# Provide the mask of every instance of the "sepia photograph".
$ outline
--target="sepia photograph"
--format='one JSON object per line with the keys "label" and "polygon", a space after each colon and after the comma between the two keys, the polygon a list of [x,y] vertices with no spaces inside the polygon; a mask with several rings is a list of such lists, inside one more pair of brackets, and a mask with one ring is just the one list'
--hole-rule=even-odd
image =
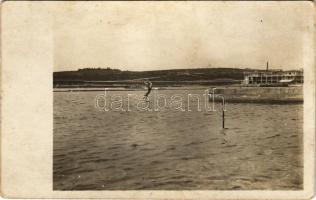
{"label": "sepia photograph", "polygon": [[0,193],[2,198],[23,199],[172,199],[191,200],[210,199],[217,200],[312,199],[315,193],[315,110],[316,13],[314,2],[306,1],[6,1],[1,3],[1,98]]}
{"label": "sepia photograph", "polygon": [[207,2],[174,3],[150,2],[144,4],[121,2],[90,2],[86,3],[73,3],[59,9],[54,22],[53,118],[53,190],[262,190],[303,190],[303,140],[304,68],[303,56],[305,32],[310,28],[300,4],[292,2],[273,4],[258,2],[219,3]]}

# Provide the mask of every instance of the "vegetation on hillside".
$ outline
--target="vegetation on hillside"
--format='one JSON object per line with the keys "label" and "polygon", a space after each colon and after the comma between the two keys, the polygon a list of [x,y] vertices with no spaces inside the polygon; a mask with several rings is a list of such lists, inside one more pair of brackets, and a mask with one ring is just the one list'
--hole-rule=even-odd
{"label": "vegetation on hillside", "polygon": [[242,80],[244,77],[244,72],[259,71],[259,70],[244,69],[232,68],[206,68],[184,69],[165,70],[145,71],[122,71],[118,69],[104,68],[84,68],[76,71],[72,71],[54,72],[53,77],[55,81],[113,81],[132,80],[143,79],[147,78],[153,81],[190,81],[213,80],[221,79]]}

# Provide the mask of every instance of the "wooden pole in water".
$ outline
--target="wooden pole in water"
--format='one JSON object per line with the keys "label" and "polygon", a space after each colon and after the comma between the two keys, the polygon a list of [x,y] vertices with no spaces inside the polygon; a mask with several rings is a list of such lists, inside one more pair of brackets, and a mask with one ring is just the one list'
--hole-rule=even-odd
{"label": "wooden pole in water", "polygon": [[222,108],[222,127],[224,130],[225,126],[225,101],[223,97]]}
{"label": "wooden pole in water", "polygon": [[224,130],[225,126],[225,118],[224,109],[222,112],[222,127]]}

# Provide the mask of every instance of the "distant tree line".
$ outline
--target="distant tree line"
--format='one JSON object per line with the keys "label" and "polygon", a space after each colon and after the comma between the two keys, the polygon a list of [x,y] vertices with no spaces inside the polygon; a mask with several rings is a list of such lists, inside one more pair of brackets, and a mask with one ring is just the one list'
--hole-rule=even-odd
{"label": "distant tree line", "polygon": [[263,71],[263,70],[244,69],[234,68],[207,68],[185,69],[164,70],[148,71],[122,71],[118,69],[113,69],[109,68],[86,68],[80,69],[76,71],[72,71],[54,72],[53,75],[54,81],[64,80],[71,81],[69,80],[88,81],[111,81],[128,80],[148,78],[154,81],[188,81],[211,80],[221,79],[242,80],[244,77],[244,72]]}

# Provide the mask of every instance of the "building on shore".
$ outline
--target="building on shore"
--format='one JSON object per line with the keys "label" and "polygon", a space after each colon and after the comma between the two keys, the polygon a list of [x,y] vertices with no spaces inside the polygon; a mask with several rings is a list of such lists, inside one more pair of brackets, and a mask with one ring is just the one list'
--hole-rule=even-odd
{"label": "building on shore", "polygon": [[244,75],[244,79],[243,84],[249,86],[278,86],[299,85],[303,84],[304,79],[303,74],[303,70],[291,70],[287,71],[277,70],[266,70],[268,71],[252,72],[245,72]]}

